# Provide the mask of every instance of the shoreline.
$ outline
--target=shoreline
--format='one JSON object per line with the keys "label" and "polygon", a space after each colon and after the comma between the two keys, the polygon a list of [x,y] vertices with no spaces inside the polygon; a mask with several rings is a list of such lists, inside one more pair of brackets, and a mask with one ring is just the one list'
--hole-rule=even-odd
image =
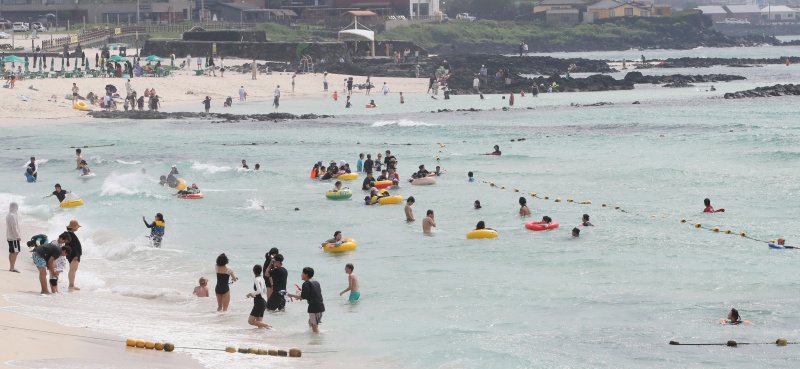
{"label": "shoreline", "polygon": [[[20,273],[13,273],[3,270],[0,274],[0,295],[4,296],[0,302],[0,319],[5,323],[0,326],[0,338],[4,343],[4,348],[0,352],[0,368],[24,368],[61,367],[73,367],[78,365],[91,366],[105,366],[139,368],[143,367],[172,369],[185,368],[205,368],[200,363],[186,354],[175,352],[168,353],[151,350],[129,348],[125,346],[124,339],[96,332],[88,326],[80,328],[68,326],[32,317],[15,311],[25,307],[14,303],[10,302],[8,296],[12,294],[38,294],[38,271],[33,267],[27,250],[23,248],[18,257],[16,266]],[[41,299],[52,298],[43,295]],[[10,326],[22,329],[8,328]],[[28,286],[35,287],[29,290]]]}

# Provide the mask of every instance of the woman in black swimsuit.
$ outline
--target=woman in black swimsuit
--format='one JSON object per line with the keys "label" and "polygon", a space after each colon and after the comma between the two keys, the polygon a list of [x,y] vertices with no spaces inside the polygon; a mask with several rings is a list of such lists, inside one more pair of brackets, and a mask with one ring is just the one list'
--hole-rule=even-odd
{"label": "woman in black swimsuit", "polygon": [[[215,289],[216,296],[218,304],[218,308],[217,311],[227,311],[230,300],[230,293],[229,284],[238,280],[238,279],[233,272],[233,270],[227,267],[229,260],[227,256],[224,253],[219,255],[216,261],[216,271],[217,283]],[[232,280],[232,282],[228,281]]]}

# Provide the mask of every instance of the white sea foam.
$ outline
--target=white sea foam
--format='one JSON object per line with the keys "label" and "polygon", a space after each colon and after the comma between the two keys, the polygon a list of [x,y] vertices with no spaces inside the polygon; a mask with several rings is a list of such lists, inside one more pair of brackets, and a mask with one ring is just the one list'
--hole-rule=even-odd
{"label": "white sea foam", "polygon": [[427,126],[439,126],[438,124],[434,124],[422,122],[403,119],[395,120],[377,121],[370,126],[373,127],[382,127],[394,125],[401,127]]}
{"label": "white sea foam", "polygon": [[217,166],[210,164],[203,163],[197,162],[193,162],[192,166],[192,170],[199,171],[211,174],[232,170],[233,168],[229,166]]}
{"label": "white sea foam", "polygon": [[134,195],[138,195],[149,196],[159,198],[167,198],[166,196],[154,194],[149,191],[150,188],[156,188],[148,178],[138,173],[131,173],[123,174],[111,173],[104,181],[101,187],[101,196]]}

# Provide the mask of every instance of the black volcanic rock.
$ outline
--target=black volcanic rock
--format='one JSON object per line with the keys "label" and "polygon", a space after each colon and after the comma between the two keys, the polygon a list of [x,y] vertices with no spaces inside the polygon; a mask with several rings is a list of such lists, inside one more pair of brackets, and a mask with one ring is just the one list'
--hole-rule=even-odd
{"label": "black volcanic rock", "polygon": [[783,85],[779,84],[777,85],[764,87],[760,87],[753,89],[744,91],[740,91],[732,93],[726,93],[724,96],[725,99],[736,99],[760,97],[787,96],[793,95],[794,96],[800,95],[800,85],[789,84]]}

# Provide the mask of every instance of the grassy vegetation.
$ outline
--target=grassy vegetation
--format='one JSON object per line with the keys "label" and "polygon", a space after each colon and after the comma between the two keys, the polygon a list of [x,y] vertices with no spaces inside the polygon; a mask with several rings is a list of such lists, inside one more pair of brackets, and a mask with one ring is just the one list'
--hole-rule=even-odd
{"label": "grassy vegetation", "polygon": [[424,47],[429,47],[442,44],[465,43],[489,43],[518,44],[522,42],[532,43],[565,44],[578,40],[595,39],[599,41],[618,38],[634,39],[654,36],[654,32],[648,30],[644,27],[633,28],[620,26],[612,23],[598,25],[594,24],[565,25],[550,27],[534,24],[516,24],[512,22],[503,22],[483,20],[473,22],[449,22],[442,24],[423,24],[394,29],[378,35],[380,39],[410,40]]}
{"label": "grassy vegetation", "polygon": [[474,22],[452,21],[439,24],[421,24],[399,28],[380,34],[375,38],[399,40],[410,40],[424,47],[428,47],[458,43],[484,43],[517,44],[524,42],[531,44],[566,45],[578,41],[586,42],[591,41],[604,42],[622,39],[635,42],[663,36],[665,32],[670,32],[670,28],[689,29],[697,26],[696,14],[680,14],[674,17],[658,18],[624,18],[601,24],[588,24],[548,26],[540,23],[525,23],[519,24],[508,21],[481,20]]}
{"label": "grassy vegetation", "polygon": [[281,41],[292,42],[312,40],[319,40],[322,38],[316,33],[317,29],[310,26],[301,26],[294,28],[274,23],[266,23],[258,26],[257,29],[265,31],[268,40],[273,41]]}

